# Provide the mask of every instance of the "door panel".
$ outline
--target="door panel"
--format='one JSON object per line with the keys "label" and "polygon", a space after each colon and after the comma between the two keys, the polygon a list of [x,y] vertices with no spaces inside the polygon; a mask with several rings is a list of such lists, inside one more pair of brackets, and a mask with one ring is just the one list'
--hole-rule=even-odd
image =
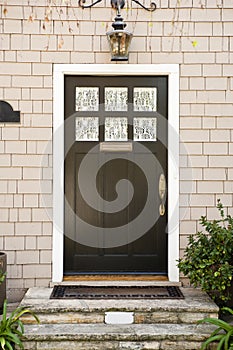
{"label": "door panel", "polygon": [[[167,204],[166,195],[161,199],[159,192],[159,180],[162,172],[167,179],[167,77],[137,77],[133,76],[111,77],[67,76],[65,80],[65,201],[64,269],[65,274],[126,273],[146,273],[167,274]],[[106,136],[109,143],[129,140],[133,142],[133,152],[114,151],[100,152],[99,142],[106,142]],[[155,215],[156,219],[148,230],[135,238],[135,234],[139,229],[137,218],[144,213],[149,195],[153,200],[153,205],[143,220]],[[87,204],[86,197],[90,198],[95,195],[93,189],[90,185],[93,175],[92,171],[86,171],[80,187],[80,173],[87,158],[92,168],[96,170],[95,185],[98,195],[98,199],[95,203],[96,209],[91,203]],[[83,232],[83,227],[80,223],[80,219],[96,229],[96,237],[94,245],[83,244],[82,237],[88,231]],[[118,199],[117,186],[123,179],[126,190],[120,193],[120,204],[124,203],[124,207],[119,210],[109,210],[108,203],[113,203]],[[110,234],[114,229],[115,239],[122,228],[125,239],[125,244],[105,244],[109,239]],[[159,216],[159,206],[163,203],[165,211],[164,215]],[[98,117],[99,129],[96,132],[96,121]],[[126,117],[128,122],[127,131],[125,131],[125,123]],[[148,185],[148,179],[152,179],[153,184]],[[140,144],[141,148],[135,147],[135,144]],[[92,99],[88,107],[88,98]],[[97,133],[99,141],[95,140]],[[77,104],[77,90],[79,100]],[[137,136],[138,141],[133,141]],[[137,135],[134,134],[137,127]],[[141,164],[145,164],[145,168]]]}

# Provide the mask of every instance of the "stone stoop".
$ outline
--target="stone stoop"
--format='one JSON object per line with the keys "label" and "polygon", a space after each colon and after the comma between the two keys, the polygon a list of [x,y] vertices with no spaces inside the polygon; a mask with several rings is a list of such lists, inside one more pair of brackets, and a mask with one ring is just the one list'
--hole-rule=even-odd
{"label": "stone stoop", "polygon": [[150,350],[154,349],[169,350],[195,350],[200,349],[201,344],[210,334],[214,328],[209,325],[197,325],[197,321],[206,317],[218,317],[218,308],[206,294],[197,289],[187,288],[181,288],[185,299],[162,299],[150,300],[146,299],[136,300],[129,299],[119,300],[53,300],[49,298],[52,288],[30,288],[21,302],[21,306],[28,307],[36,313],[41,322],[38,326],[30,316],[24,317],[25,330],[24,345],[26,350],[75,350],[131,350]]}

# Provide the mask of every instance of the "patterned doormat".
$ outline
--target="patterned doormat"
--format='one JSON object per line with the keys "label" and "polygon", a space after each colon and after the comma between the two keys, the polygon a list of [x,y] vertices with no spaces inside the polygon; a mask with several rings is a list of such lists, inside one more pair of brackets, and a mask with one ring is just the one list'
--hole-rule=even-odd
{"label": "patterned doormat", "polygon": [[175,286],[85,286],[58,285],[53,288],[50,299],[127,299],[185,299],[179,287]]}

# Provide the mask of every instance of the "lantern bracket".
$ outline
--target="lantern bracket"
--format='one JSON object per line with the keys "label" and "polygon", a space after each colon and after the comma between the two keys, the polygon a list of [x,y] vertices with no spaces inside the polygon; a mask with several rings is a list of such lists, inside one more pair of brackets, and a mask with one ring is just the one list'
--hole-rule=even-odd
{"label": "lantern bracket", "polygon": [[[157,7],[155,3],[153,2],[151,2],[150,7],[147,7],[143,5],[140,1],[136,0],[132,0],[130,1],[134,2],[140,6],[147,11],[151,12],[155,11]],[[80,7],[84,9],[85,8],[90,8],[103,1],[104,0],[97,0],[92,3],[88,5],[85,5],[86,1],[87,0],[79,0],[78,3]],[[125,0],[111,0],[111,6],[115,9],[124,8],[125,2]]]}
{"label": "lantern bracket", "polygon": [[151,2],[150,7],[146,7],[137,0],[131,0],[140,6],[147,11],[152,12],[154,12],[156,10],[157,6],[154,2]]}

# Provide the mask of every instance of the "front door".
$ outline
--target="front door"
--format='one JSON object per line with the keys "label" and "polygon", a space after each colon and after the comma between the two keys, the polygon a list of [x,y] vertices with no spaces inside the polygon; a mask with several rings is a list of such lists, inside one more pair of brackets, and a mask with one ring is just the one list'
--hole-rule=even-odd
{"label": "front door", "polygon": [[167,76],[75,76],[67,75],[65,79],[65,188],[64,275],[85,274],[167,274],[167,148],[167,102],[168,98],[167,87]]}

